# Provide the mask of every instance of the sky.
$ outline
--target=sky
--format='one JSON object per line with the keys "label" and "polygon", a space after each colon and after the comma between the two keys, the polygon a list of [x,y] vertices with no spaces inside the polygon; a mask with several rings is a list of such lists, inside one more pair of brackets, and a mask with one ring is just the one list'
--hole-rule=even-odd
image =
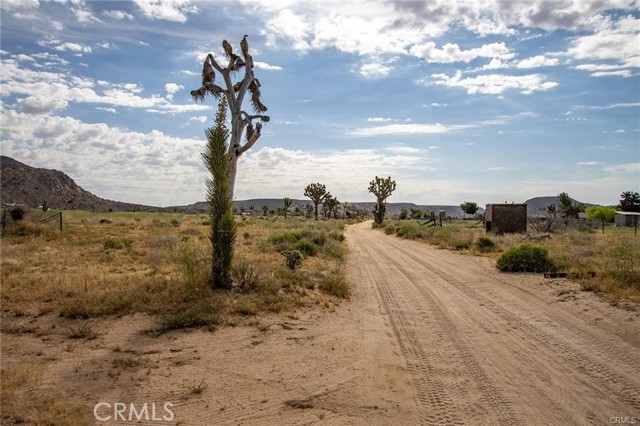
{"label": "sky", "polygon": [[197,104],[189,92],[200,87],[202,63],[208,52],[223,59],[222,39],[228,40],[237,49],[246,33],[270,119],[256,145],[239,159],[235,198],[304,198],[304,187],[318,181],[342,202],[375,201],[366,188],[375,176],[392,176],[398,187],[388,201],[439,204],[522,202],[531,197],[565,193],[582,202],[616,205],[623,191],[640,191],[640,0],[523,0],[336,1],[244,0],[236,1],[142,0],[127,1],[1,0],[0,152],[32,166],[62,170],[84,188],[103,198],[163,207],[204,201],[206,170],[200,157],[206,143],[205,128],[212,126],[218,101],[210,97]]}

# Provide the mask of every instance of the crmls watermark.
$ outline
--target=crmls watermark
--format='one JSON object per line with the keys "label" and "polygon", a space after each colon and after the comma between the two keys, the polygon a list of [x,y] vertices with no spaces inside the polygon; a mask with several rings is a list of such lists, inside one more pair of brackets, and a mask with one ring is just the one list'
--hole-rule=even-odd
{"label": "crmls watermark", "polygon": [[610,424],[625,425],[634,425],[638,423],[638,419],[635,417],[624,417],[614,416],[609,418],[609,420]]}
{"label": "crmls watermark", "polygon": [[135,404],[133,402],[129,404],[118,402],[111,403],[107,402],[100,402],[94,406],[93,412],[94,416],[97,420],[102,422],[113,421],[139,421],[143,420],[147,421],[168,422],[173,420],[175,416],[172,410],[173,404],[169,402],[165,402],[162,406],[157,407],[155,402],[151,403]]}

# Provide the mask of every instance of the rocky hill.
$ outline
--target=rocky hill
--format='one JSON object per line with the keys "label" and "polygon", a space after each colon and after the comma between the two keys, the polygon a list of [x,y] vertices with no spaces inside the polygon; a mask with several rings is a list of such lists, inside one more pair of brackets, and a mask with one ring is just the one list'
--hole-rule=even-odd
{"label": "rocky hill", "polygon": [[[535,197],[527,200],[523,203],[527,204],[527,212],[529,216],[544,216],[544,212],[548,206],[554,204],[555,204],[557,208],[560,204],[558,196],[546,196],[542,197]],[[595,204],[581,202],[571,198],[574,204],[582,205],[586,208],[593,206]]]}
{"label": "rocky hill", "polygon": [[102,211],[156,211],[160,209],[154,207],[119,202],[101,198],[85,190],[74,182],[70,177],[61,171],[32,167],[6,156],[0,156],[0,198],[3,207],[19,205],[29,208],[36,208],[45,202],[51,209]]}

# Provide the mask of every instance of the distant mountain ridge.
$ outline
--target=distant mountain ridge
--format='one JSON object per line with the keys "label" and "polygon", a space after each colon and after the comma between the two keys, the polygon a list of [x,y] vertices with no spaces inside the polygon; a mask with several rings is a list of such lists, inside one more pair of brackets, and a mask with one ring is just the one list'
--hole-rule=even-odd
{"label": "distant mountain ridge", "polygon": [[60,171],[42,168],[34,168],[7,156],[0,156],[0,199],[3,207],[19,205],[29,208],[35,208],[45,203],[52,209],[102,211],[157,211],[162,209],[155,207],[126,203],[100,198],[76,184],[74,180],[64,173]]}
{"label": "distant mountain ridge", "polygon": [[[401,202],[395,203],[391,202],[387,204],[387,214],[391,216],[399,215],[402,208],[408,209],[409,213],[411,209],[419,209],[423,211],[436,211],[445,210],[450,217],[463,217],[463,212],[459,206],[447,205],[419,205],[412,203]],[[284,207],[282,198],[267,198],[261,199],[238,200],[234,201],[234,208],[241,212],[243,208],[245,212],[250,213],[251,206],[254,206],[254,214],[258,215],[262,215],[262,206],[266,205],[270,211],[272,210],[276,211]],[[188,213],[205,213],[209,210],[206,202],[196,202],[196,203],[184,206],[177,206],[167,207],[168,210],[172,211]],[[347,202],[348,210],[363,210],[372,213],[376,202]],[[292,213],[297,206],[304,211],[307,204],[313,206],[311,199],[292,199],[292,205],[289,209]],[[485,209],[481,208],[478,212],[482,213]],[[340,207],[345,207],[343,202]]]}

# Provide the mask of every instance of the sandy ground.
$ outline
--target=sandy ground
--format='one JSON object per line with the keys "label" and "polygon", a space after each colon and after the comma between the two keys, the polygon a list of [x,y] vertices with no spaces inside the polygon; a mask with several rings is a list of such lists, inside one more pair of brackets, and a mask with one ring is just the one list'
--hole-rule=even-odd
{"label": "sandy ground", "polygon": [[[632,304],[609,305],[601,296],[579,291],[579,286],[563,279],[548,280],[537,274],[498,274],[491,260],[439,250],[419,242],[402,240],[370,229],[370,222],[351,226],[345,234],[351,250],[349,273],[354,289],[353,298],[330,310],[319,308],[260,319],[260,326],[223,327],[215,331],[178,331],[155,337],[145,331],[155,327],[151,319],[141,315],[98,321],[91,326],[101,334],[91,341],[72,340],[58,331],[69,323],[51,316],[16,318],[11,333],[2,333],[2,365],[45,359],[42,387],[92,408],[98,403],[156,404],[158,418],[167,414],[162,405],[170,402],[173,421],[96,421],[95,425],[160,424],[185,425],[416,425],[608,425],[615,417],[640,422],[640,309]],[[111,415],[104,404],[98,412],[103,417]]]}

